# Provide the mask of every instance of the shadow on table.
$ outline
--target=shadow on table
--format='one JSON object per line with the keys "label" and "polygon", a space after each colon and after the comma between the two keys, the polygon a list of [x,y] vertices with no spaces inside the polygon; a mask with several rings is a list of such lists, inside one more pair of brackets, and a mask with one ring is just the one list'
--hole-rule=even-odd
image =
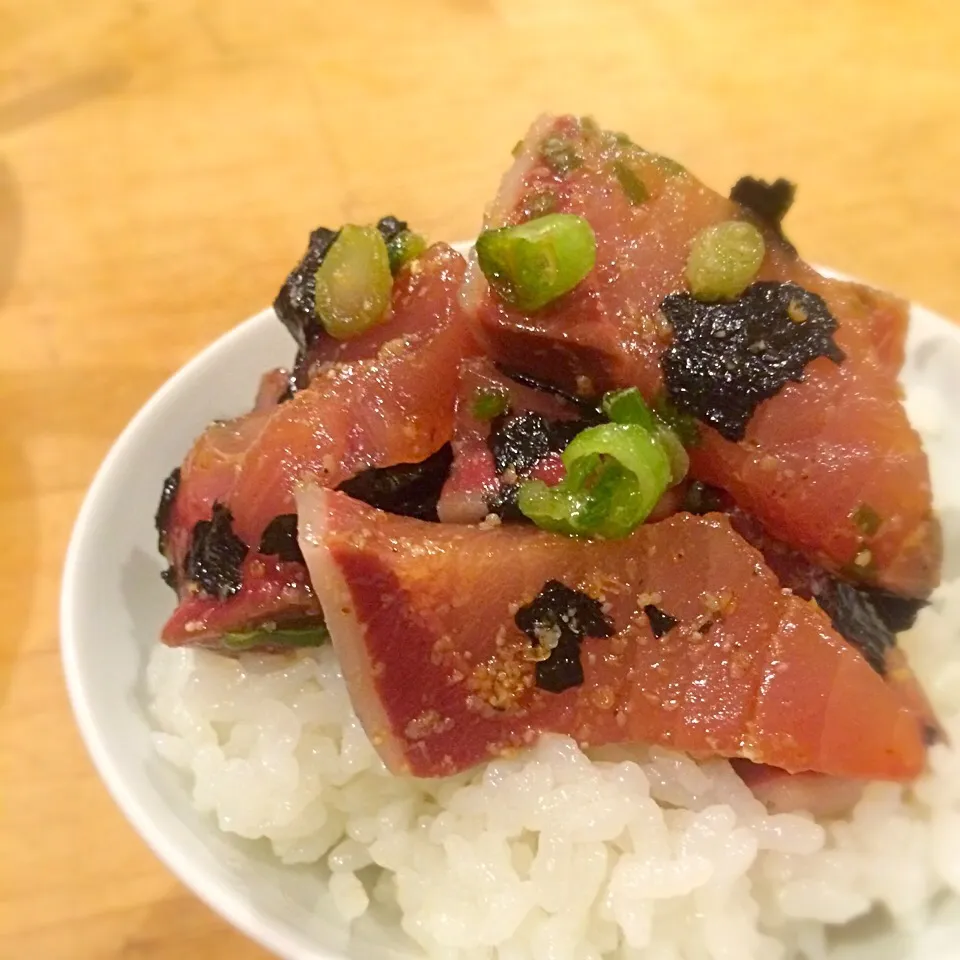
{"label": "shadow on table", "polygon": [[[0,597],[4,610],[4,629],[0,639],[0,702],[4,701],[8,679],[30,615],[30,599],[33,595],[31,580],[37,567],[38,557],[36,508],[31,498],[22,498],[22,492],[30,486],[29,472],[20,440],[22,425],[18,422],[25,413],[19,404],[17,377],[6,373],[0,380],[0,504],[4,539],[7,548],[0,560]],[[0,317],[13,284],[21,249],[23,230],[23,207],[19,185],[8,163],[0,158]],[[7,318],[4,327],[13,321]]]}
{"label": "shadow on table", "polygon": [[141,921],[125,935],[122,944],[117,944],[117,955],[126,958],[147,958],[164,951],[157,949],[162,946],[170,950],[174,945],[190,956],[204,957],[211,960],[267,960],[268,955],[264,950],[232,928],[192,894],[178,884],[172,885],[164,898],[137,915]]}
{"label": "shadow on table", "polygon": [[[76,369],[30,369],[0,376],[0,519],[6,548],[0,555],[0,598],[4,611],[4,627],[0,634],[0,703],[5,701],[16,657],[31,623],[39,623],[53,635],[41,638],[44,646],[54,646],[57,634],[56,617],[59,573],[74,517],[53,508],[45,524],[38,507],[41,495],[51,494],[63,502],[63,494],[75,495],[78,509],[83,487],[89,483],[101,457],[133,414],[169,373],[167,368],[144,366],[89,366]],[[29,456],[30,443],[39,436],[52,440],[78,438],[83,442],[76,448],[92,460],[77,467],[71,466],[69,479],[49,475],[39,476]],[[42,547],[46,556],[44,564],[51,566],[51,550],[56,557],[52,570],[40,570]],[[87,472],[77,483],[78,470]],[[36,402],[42,390],[43,403]]]}
{"label": "shadow on table", "polygon": [[38,89],[6,101],[0,100],[0,134],[14,130],[45,119],[54,114],[68,110],[89,100],[114,93],[129,80],[129,72],[121,67],[108,65],[83,71],[61,78]]}

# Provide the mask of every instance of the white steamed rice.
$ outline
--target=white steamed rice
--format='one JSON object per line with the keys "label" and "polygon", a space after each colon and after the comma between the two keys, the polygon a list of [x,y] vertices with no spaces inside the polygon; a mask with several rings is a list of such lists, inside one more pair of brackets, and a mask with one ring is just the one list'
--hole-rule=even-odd
{"label": "white steamed rice", "polygon": [[[622,958],[733,960],[828,956],[824,924],[843,924],[882,906],[904,932],[920,931],[943,890],[960,893],[960,751],[939,744],[930,751],[930,772],[913,786],[873,783],[848,818],[818,825],[809,815],[767,813],[724,760],[699,763],[658,747],[588,757],[567,737],[550,737],[518,759],[497,761],[468,774],[436,782],[394,777],[385,770],[354,715],[335,658],[329,647],[291,659],[251,655],[235,660],[200,651],[172,650],[158,645],[150,661],[149,680],[160,754],[189,774],[196,808],[216,816],[221,829],[248,838],[268,838],[277,856],[289,863],[320,862],[331,870],[330,891],[337,910],[348,920],[363,914],[372,899],[399,904],[403,929],[430,954],[451,956],[450,947],[492,960]],[[903,643],[954,744],[960,744],[960,580],[941,589]]]}
{"label": "white steamed rice", "polygon": [[[353,712],[336,660],[329,647],[288,658],[246,655],[236,660],[201,651],[154,648],[147,673],[159,753],[186,774],[196,809],[214,816],[223,831],[267,842],[286,864],[318,864],[337,912],[347,921],[369,912],[398,924],[425,953],[440,960],[848,960],[956,960],[960,955],[960,583],[958,578],[943,586],[902,643],[955,747],[939,744],[930,750],[929,772],[912,786],[872,783],[848,817],[818,823],[808,814],[768,812],[724,761],[699,762],[660,748],[583,752],[569,738],[550,736],[527,753],[442,781],[393,777],[384,769]],[[883,946],[868,935],[880,929]],[[933,435],[938,424],[920,422]]]}

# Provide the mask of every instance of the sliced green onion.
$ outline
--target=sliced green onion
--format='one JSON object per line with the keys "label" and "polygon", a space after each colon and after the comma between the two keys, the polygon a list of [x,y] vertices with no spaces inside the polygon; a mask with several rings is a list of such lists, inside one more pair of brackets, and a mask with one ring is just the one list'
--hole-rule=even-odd
{"label": "sliced green onion", "polygon": [[408,262],[423,254],[427,248],[426,239],[421,235],[408,230],[403,230],[391,239],[387,245],[387,250],[391,272],[394,275]]}
{"label": "sliced green onion", "polygon": [[756,227],[744,221],[726,221],[706,228],[693,239],[686,266],[686,277],[692,294],[696,299],[708,302],[733,299],[739,296],[755,277],[764,258],[765,248],[762,235]]}
{"label": "sliced green onion", "polygon": [[358,336],[382,320],[389,306],[392,286],[392,277],[388,252],[382,236],[375,226],[346,225],[341,230],[316,272],[316,312],[321,323],[327,332],[336,339],[348,339]]}
{"label": "sliced green onion", "polygon": [[[686,475],[689,469],[689,457],[686,451],[682,437],[678,435],[671,422],[661,415],[659,407],[652,410],[648,407],[638,389],[633,387],[606,393],[602,401],[602,409],[606,416],[613,422],[639,425],[653,433],[662,445],[671,465],[671,485],[680,482]],[[680,414],[674,411],[679,419]]]}
{"label": "sliced green onion", "polygon": [[509,396],[506,391],[493,388],[478,388],[474,395],[471,411],[474,417],[479,420],[488,421],[506,412],[509,405]]}
{"label": "sliced green onion", "polygon": [[595,118],[589,115],[584,115],[579,118],[580,129],[583,134],[588,137],[595,136],[599,136],[602,131],[598,123]]}
{"label": "sliced green onion", "polygon": [[659,427],[657,419],[645,402],[639,390],[635,386],[607,393],[603,396],[601,405],[603,413],[613,422],[628,424],[637,424],[654,433]]}
{"label": "sliced green onion", "polygon": [[572,214],[551,214],[519,225],[485,231],[477,238],[476,251],[482,272],[501,299],[527,313],[539,309],[571,290],[587,276],[594,266],[596,255],[596,240],[590,224],[583,218]]}
{"label": "sliced green onion", "polygon": [[644,182],[630,165],[621,159],[614,163],[614,172],[621,187],[632,205],[640,205],[649,199],[649,190]]}
{"label": "sliced green onion", "polygon": [[651,158],[654,164],[668,177],[674,177],[686,175],[688,171],[681,163],[667,156],[658,154],[652,154]]}
{"label": "sliced green onion", "polygon": [[662,394],[655,401],[653,405],[653,411],[656,417],[674,433],[685,447],[694,447],[700,444],[701,439],[700,430],[697,420],[690,414],[679,410]]}
{"label": "sliced green onion", "polygon": [[265,626],[251,631],[226,633],[220,638],[222,646],[229,651],[238,652],[268,645],[278,647],[288,647],[295,648],[320,646],[329,640],[329,634],[325,624],[320,622],[311,625],[286,628],[279,626],[269,627]]}
{"label": "sliced green onion", "polygon": [[545,140],[541,147],[541,153],[548,167],[557,175],[563,176],[583,165],[583,159],[577,150],[575,145],[570,141],[555,137],[551,137]]}
{"label": "sliced green onion", "polygon": [[543,190],[533,194],[523,202],[521,208],[527,221],[540,218],[554,212],[556,208],[557,199],[554,193],[548,190]]}
{"label": "sliced green onion", "polygon": [[639,424],[610,423],[586,429],[575,437],[562,454],[567,477],[557,485],[549,487],[541,481],[526,481],[519,487],[517,503],[522,513],[543,529],[567,534],[615,539],[627,536],[646,518],[670,484],[671,466],[662,444],[655,434]]}

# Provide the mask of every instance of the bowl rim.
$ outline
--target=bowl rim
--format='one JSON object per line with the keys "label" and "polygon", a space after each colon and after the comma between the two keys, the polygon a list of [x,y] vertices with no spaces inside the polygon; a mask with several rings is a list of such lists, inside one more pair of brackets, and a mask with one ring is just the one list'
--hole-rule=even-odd
{"label": "bowl rim", "polygon": [[[80,563],[96,530],[95,519],[101,503],[109,493],[114,473],[128,456],[128,450],[163,406],[205,367],[216,361],[223,351],[239,348],[257,327],[277,319],[270,306],[249,317],[216,338],[169,377],[141,406],[111,445],[87,489],[73,525],[63,563],[59,605],[59,640],[61,667],[75,722],[97,773],[117,807],[159,861],[193,894],[218,916],[263,948],[288,960],[319,960],[323,946],[308,952],[287,933],[251,908],[241,889],[223,883],[205,873],[195,862],[189,848],[172,840],[158,824],[145,803],[129,783],[122,762],[115,757],[95,717],[93,705],[84,681],[80,652],[82,638],[77,611],[80,600]],[[960,341],[960,325],[929,309],[911,302],[909,306],[908,354],[910,333],[924,328]],[[824,275],[847,280],[847,275],[817,267]],[[463,254],[471,247],[469,243],[453,244]],[[331,960],[349,955],[326,953]]]}
{"label": "bowl rim", "polygon": [[220,918],[269,951],[288,960],[318,960],[319,954],[306,954],[284,931],[262,920],[249,906],[240,890],[229,887],[203,872],[195,863],[189,848],[172,840],[160,826],[125,775],[122,763],[116,759],[94,715],[93,704],[84,683],[80,652],[82,641],[77,612],[80,599],[80,565],[97,527],[93,522],[101,502],[111,489],[113,475],[128,455],[128,450],[160,409],[205,367],[215,361],[222,351],[239,348],[257,326],[276,321],[273,308],[265,308],[219,336],[184,364],[149,397],[115,439],[91,481],[73,525],[63,563],[59,606],[60,660],[71,708],[82,740],[99,777],[119,811],[166,869]]}

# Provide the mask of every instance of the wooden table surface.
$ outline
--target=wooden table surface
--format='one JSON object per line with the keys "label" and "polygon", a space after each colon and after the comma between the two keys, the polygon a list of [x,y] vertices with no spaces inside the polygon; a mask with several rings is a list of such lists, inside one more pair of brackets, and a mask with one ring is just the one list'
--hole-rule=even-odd
{"label": "wooden table surface", "polygon": [[806,254],[960,318],[960,9],[953,2],[710,0],[349,0],[87,0],[0,0],[0,530],[0,600],[6,613],[0,640],[0,958],[88,960],[250,960],[266,956],[206,909],[153,859],[101,787],[73,726],[58,663],[57,599],[63,551],[85,488],[109,445],[130,416],[171,373],[205,344],[270,301],[313,226],[397,213],[435,238],[469,237],[525,124],[541,109],[589,112],[652,148],[675,155],[721,189],[743,173],[790,176],[801,184],[788,232]]}

